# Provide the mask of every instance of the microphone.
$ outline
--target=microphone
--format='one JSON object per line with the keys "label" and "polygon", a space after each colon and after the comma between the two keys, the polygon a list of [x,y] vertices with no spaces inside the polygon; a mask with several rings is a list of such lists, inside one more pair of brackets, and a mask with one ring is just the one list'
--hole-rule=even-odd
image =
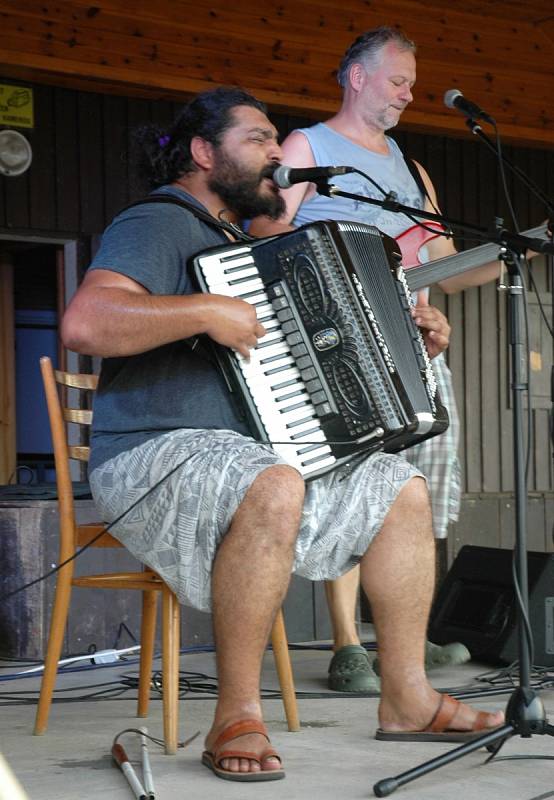
{"label": "microphone", "polygon": [[465,98],[459,89],[450,89],[445,92],[444,98],[444,102],[447,107],[459,110],[462,113],[473,120],[482,119],[495,126],[495,120],[478,106]]}
{"label": "microphone", "polygon": [[292,185],[309,181],[314,182],[323,178],[327,178],[357,171],[354,167],[344,166],[328,166],[304,168],[294,168],[281,165],[276,167],[272,175],[272,179],[277,186],[282,189],[290,188]]}

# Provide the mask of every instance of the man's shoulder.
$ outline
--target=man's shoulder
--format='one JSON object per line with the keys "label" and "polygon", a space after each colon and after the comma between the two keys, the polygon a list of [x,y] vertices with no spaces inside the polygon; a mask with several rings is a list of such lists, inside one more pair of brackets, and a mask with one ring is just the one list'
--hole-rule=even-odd
{"label": "man's shoulder", "polygon": [[198,247],[221,243],[224,239],[202,216],[210,217],[208,213],[194,197],[183,192],[165,191],[158,190],[131,203],[122,209],[114,218],[103,235],[110,238],[114,235],[141,240],[154,237],[158,243],[166,241],[176,244],[180,242],[195,251]]}
{"label": "man's shoulder", "polygon": [[114,222],[123,219],[139,218],[150,221],[154,224],[162,223],[170,218],[172,222],[176,217],[190,222],[195,219],[194,209],[202,210],[201,205],[190,195],[172,190],[172,187],[162,187],[162,188],[136,199],[121,209],[114,218]]}

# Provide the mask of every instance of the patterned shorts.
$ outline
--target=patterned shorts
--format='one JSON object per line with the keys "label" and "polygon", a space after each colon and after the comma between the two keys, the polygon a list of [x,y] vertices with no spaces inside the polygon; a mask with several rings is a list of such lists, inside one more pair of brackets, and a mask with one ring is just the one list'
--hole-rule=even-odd
{"label": "patterned shorts", "polygon": [[[182,603],[207,611],[211,609],[211,573],[216,551],[250,485],[261,472],[272,465],[285,462],[268,447],[231,431],[181,429],[166,433],[112,459],[94,470],[90,476],[91,489],[102,519],[108,523],[122,517],[110,530],[138,559],[152,568],[170,585]],[[359,561],[380,529],[387,513],[403,486],[420,472],[399,456],[377,453],[363,458],[358,458],[307,484],[305,501],[295,552],[293,572],[313,580],[333,579],[348,571]]]}
{"label": "patterned shorts", "polygon": [[402,452],[403,457],[427,477],[432,509],[434,536],[439,539],[447,537],[449,523],[457,520],[459,515],[461,494],[461,470],[457,453],[459,440],[460,424],[453,390],[451,374],[443,354],[439,354],[432,362],[441,399],[449,414],[449,426],[446,431]]}

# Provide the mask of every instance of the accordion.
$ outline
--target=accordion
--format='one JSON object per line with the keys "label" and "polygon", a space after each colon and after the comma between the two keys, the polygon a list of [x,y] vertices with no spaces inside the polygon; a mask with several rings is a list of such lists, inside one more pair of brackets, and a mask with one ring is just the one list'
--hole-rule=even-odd
{"label": "accordion", "polygon": [[203,251],[192,260],[193,271],[201,291],[237,297],[253,305],[266,333],[247,360],[227,348],[215,346],[229,386],[241,396],[254,438],[269,444],[307,480],[320,476],[361,453],[382,450],[394,453],[446,430],[449,416],[440,399],[433,371],[422,337],[410,313],[412,302],[396,241],[371,226],[353,222],[320,221],[279,236],[247,243],[233,243]]}

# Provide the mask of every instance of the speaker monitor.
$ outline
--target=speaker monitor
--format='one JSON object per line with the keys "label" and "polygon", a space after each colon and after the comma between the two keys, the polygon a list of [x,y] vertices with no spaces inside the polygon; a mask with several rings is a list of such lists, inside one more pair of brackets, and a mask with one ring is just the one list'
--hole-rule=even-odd
{"label": "speaker monitor", "polygon": [[[476,660],[494,664],[509,664],[518,659],[518,636],[516,620],[516,598],[513,584],[512,569],[513,551],[468,545],[461,548],[438,593],[432,609],[429,630],[429,639],[437,644],[459,641],[465,644]],[[534,643],[534,665],[548,667],[554,666],[554,553],[529,552],[528,557],[529,617]]]}

